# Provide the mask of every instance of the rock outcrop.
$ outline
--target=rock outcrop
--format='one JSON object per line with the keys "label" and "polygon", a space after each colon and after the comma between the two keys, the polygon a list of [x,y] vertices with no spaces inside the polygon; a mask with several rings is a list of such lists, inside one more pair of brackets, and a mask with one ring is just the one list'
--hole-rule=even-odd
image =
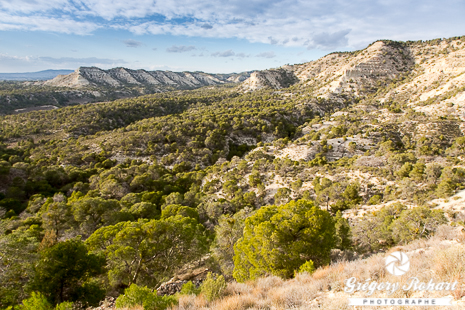
{"label": "rock outcrop", "polygon": [[268,88],[279,89],[288,87],[293,84],[300,80],[295,76],[294,71],[294,66],[284,66],[277,69],[273,69],[261,71],[256,71],[251,74],[249,78],[242,83],[241,88],[244,91],[251,91],[263,88]]}
{"label": "rock outcrop", "polygon": [[167,89],[191,89],[205,86],[229,83],[238,83],[243,81],[249,77],[250,72],[227,74],[211,74],[200,72],[182,72],[160,71],[133,70],[125,68],[116,68],[105,70],[95,67],[80,67],[73,73],[66,75],[60,75],[51,80],[44,82],[44,85],[58,87],[77,88],[92,87],[101,88],[99,87],[112,88],[145,87],[154,87],[160,91]]}
{"label": "rock outcrop", "polygon": [[[380,86],[391,84],[389,91],[382,94],[383,97],[377,96],[381,102],[395,98],[402,101],[419,102],[450,93],[453,97],[465,81],[465,43],[463,37],[457,38],[410,42],[380,41],[375,42],[363,50],[352,52],[337,52],[329,54],[317,60],[306,63],[283,67],[276,69],[254,72],[239,88],[245,91],[251,91],[264,88],[279,89],[287,87],[291,84],[298,84],[312,92],[312,96],[325,98],[358,97],[376,93]],[[458,96],[451,101],[463,101]],[[444,112],[448,109],[440,107]]]}
{"label": "rock outcrop", "polygon": [[276,69],[254,72],[241,86],[244,90],[249,91],[264,88],[271,88],[278,89],[287,87],[295,83],[300,83],[312,87],[319,94],[327,98],[330,94],[341,94],[345,92],[359,94],[360,90],[376,85],[378,80],[393,79],[402,74],[408,72],[414,66],[414,61],[409,50],[401,45],[397,46],[381,41],[377,41],[362,51],[339,53],[332,53],[317,60],[302,64],[290,66],[289,65]]}

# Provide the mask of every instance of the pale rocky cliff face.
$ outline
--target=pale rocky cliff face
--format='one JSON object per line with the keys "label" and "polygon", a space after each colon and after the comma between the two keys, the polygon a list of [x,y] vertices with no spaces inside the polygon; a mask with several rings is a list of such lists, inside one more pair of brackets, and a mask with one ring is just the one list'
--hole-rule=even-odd
{"label": "pale rocky cliff face", "polygon": [[241,88],[244,91],[251,91],[263,88],[268,88],[279,89],[287,87],[299,81],[294,74],[294,66],[285,66],[280,68],[262,71],[257,71],[253,72],[249,78],[242,83]]}
{"label": "pale rocky cliff face", "polygon": [[140,87],[159,87],[158,91],[162,91],[166,88],[185,89],[229,83],[238,83],[243,81],[249,77],[249,73],[247,72],[236,74],[209,74],[201,72],[180,72],[134,70],[123,68],[115,68],[108,70],[104,70],[94,67],[81,67],[74,72],[68,75],[61,75],[51,80],[44,82],[44,85],[59,87],[82,88],[91,86],[96,87],[110,87],[119,88],[139,86]]}
{"label": "pale rocky cliff face", "polygon": [[314,94],[328,97],[332,94],[337,94],[350,93],[358,95],[362,89],[376,85],[377,80],[392,79],[401,74],[407,72],[415,64],[409,52],[386,45],[384,42],[378,41],[368,47],[364,50],[352,53],[333,53],[315,61],[303,64],[283,67],[276,70],[269,70],[254,72],[249,79],[244,82],[248,90],[253,90],[268,87],[279,89],[288,86],[280,83],[284,75],[290,79],[294,78],[294,83],[297,82],[310,86],[315,90]]}
{"label": "pale rocky cliff face", "polygon": [[313,96],[318,97],[338,99],[343,95],[353,97],[361,97],[372,94],[378,86],[396,81],[396,85],[386,93],[377,95],[376,99],[382,102],[395,98],[397,100],[408,100],[413,103],[425,101],[429,98],[441,96],[447,93],[451,93],[450,101],[463,102],[463,94],[458,88],[465,86],[465,43],[459,39],[451,39],[426,42],[413,42],[403,43],[378,41],[363,50],[350,53],[333,53],[311,62],[303,64],[255,72],[239,87],[243,90],[251,91],[263,88],[279,89],[289,86],[281,82],[285,76],[287,81],[294,79],[294,83],[311,88]]}

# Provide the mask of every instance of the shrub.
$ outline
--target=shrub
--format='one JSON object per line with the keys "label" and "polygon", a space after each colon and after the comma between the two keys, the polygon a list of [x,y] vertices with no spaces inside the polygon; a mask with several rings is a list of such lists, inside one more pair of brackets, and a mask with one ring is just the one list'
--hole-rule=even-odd
{"label": "shrub", "polygon": [[62,303],[57,305],[55,309],[56,310],[73,310],[73,303],[71,302],[64,302]]}
{"label": "shrub", "polygon": [[172,296],[158,296],[156,290],[152,291],[152,290],[146,287],[140,287],[133,283],[129,288],[125,289],[124,295],[120,295],[116,300],[116,304],[115,305],[117,309],[124,308],[129,308],[138,306],[142,306],[144,310],[160,310],[165,309],[171,305],[176,304],[176,299]]}
{"label": "shrub", "polygon": [[314,267],[313,261],[309,260],[310,261],[307,261],[299,267],[298,273],[308,272],[306,273],[311,274],[315,271],[315,265]]}
{"label": "shrub", "polygon": [[440,225],[447,223],[447,221],[442,210],[432,210],[426,207],[418,207],[403,211],[400,216],[391,226],[393,239],[397,242],[407,243],[416,239],[425,238],[433,234]]}
{"label": "shrub", "polygon": [[395,203],[384,207],[377,212],[366,214],[355,222],[352,228],[352,239],[358,251],[366,252],[371,251],[377,251],[388,247],[394,244],[392,236],[391,224],[395,221],[406,208],[407,207],[399,203]]}
{"label": "shrub", "polygon": [[210,302],[221,297],[226,287],[226,283],[224,278],[223,276],[219,276],[216,280],[214,279],[212,274],[210,273],[209,272],[206,278],[201,287],[201,291],[205,298]]}
{"label": "shrub", "polygon": [[200,293],[200,289],[195,286],[191,280],[183,285],[181,289],[180,294],[185,295],[196,295]]}
{"label": "shrub", "polygon": [[345,218],[342,217],[342,213],[338,210],[334,219],[335,223],[336,236],[336,243],[335,247],[338,249],[343,250],[350,249],[352,246],[352,239],[350,226],[349,221]]}
{"label": "shrub", "polygon": [[382,196],[377,194],[375,195],[374,195],[369,199],[368,204],[369,205],[376,205],[381,203],[382,201]]}
{"label": "shrub", "polygon": [[31,297],[25,300],[23,300],[23,305],[19,306],[21,310],[50,310],[54,307],[48,302],[47,298],[41,293],[39,292],[32,292]]}

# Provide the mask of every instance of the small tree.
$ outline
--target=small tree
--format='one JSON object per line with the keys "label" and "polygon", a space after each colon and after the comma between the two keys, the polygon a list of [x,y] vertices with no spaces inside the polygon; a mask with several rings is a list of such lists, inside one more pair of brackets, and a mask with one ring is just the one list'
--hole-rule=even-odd
{"label": "small tree", "polygon": [[40,254],[41,258],[35,268],[35,276],[32,282],[32,289],[42,293],[52,302],[56,304],[65,301],[91,298],[88,296],[78,296],[81,295],[91,295],[96,294],[103,298],[104,296],[104,291],[98,289],[98,287],[92,286],[92,290],[88,288],[88,281],[91,277],[96,276],[102,273],[105,260],[101,257],[93,254],[89,254],[86,247],[83,242],[78,239],[71,239],[64,242],[60,242],[49,248],[45,248]]}
{"label": "small tree", "polygon": [[277,205],[284,204],[290,201],[291,190],[287,188],[279,188],[274,196],[275,202]]}
{"label": "small tree", "polygon": [[227,215],[223,215],[220,217],[219,224],[215,226],[215,234],[216,236],[211,248],[213,256],[220,266],[223,273],[226,277],[231,277],[234,269],[234,263],[233,259],[234,255],[234,245],[242,236],[246,218],[251,215],[252,209],[246,207],[246,208],[238,212],[233,216]]}
{"label": "small tree", "polygon": [[407,243],[416,239],[428,237],[433,234],[440,225],[447,223],[447,221],[442,210],[432,210],[426,207],[417,207],[415,208],[403,211],[398,219],[393,223],[391,227],[394,240],[397,242]]}
{"label": "small tree", "polygon": [[245,221],[244,236],[236,243],[234,259],[235,266],[233,275],[236,280],[241,281],[252,279],[268,274],[277,275],[286,278],[292,277],[299,267],[308,260],[312,260],[317,268],[330,262],[330,250],[335,246],[335,228],[333,220],[328,212],[317,208],[311,201],[299,200],[280,206],[275,205],[263,207]]}
{"label": "small tree", "polygon": [[194,285],[192,281],[189,281],[183,285],[181,289],[180,294],[185,295],[198,295],[200,292],[200,288],[198,288]]}
{"label": "small tree", "polygon": [[122,222],[112,226],[102,227],[92,234],[86,242],[93,251],[103,251],[108,258],[107,265],[110,282],[116,286],[123,285],[128,286],[132,284],[156,286],[162,278],[170,275],[176,267],[199,257],[206,252],[207,240],[205,236],[203,227],[196,219],[178,215],[159,220],[147,220],[141,219],[137,222]]}
{"label": "small tree", "polygon": [[347,219],[343,218],[341,213],[339,210],[336,214],[335,218],[336,240],[336,248],[343,250],[349,249],[352,247],[351,232],[349,223]]}

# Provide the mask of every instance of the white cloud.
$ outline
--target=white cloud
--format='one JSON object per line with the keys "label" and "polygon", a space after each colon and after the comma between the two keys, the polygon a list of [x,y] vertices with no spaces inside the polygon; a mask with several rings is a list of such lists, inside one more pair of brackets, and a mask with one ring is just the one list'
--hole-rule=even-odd
{"label": "white cloud", "polygon": [[69,6],[69,0],[49,0],[45,1],[35,0],[2,0],[0,3],[0,7],[2,11],[11,12],[21,13],[44,12],[53,9],[64,9]]}
{"label": "white cloud", "polygon": [[215,1],[195,0],[140,0],[136,1],[118,0],[1,0],[0,4],[0,30],[16,30],[51,31],[64,33],[89,34],[99,28],[128,29],[136,34],[169,34],[177,36],[194,36],[214,38],[237,38],[255,42],[292,46],[306,46],[319,49],[331,49],[351,47],[361,47],[379,38],[402,39],[425,39],[437,36],[446,36],[459,35],[465,33],[465,20],[462,15],[465,10],[465,2],[457,0],[421,0],[406,1],[396,0],[354,0],[350,1],[340,0],[219,0]]}
{"label": "white cloud", "polygon": [[61,33],[84,35],[89,34],[101,27],[93,22],[83,21],[76,21],[71,18],[66,16],[58,18],[48,17],[39,15],[31,16],[10,15],[4,12],[0,12],[0,30],[19,30],[42,31],[49,31]]}
{"label": "white cloud", "polygon": [[196,49],[196,47],[194,46],[187,46],[181,45],[179,46],[175,45],[174,45],[169,48],[166,49],[167,52],[172,53],[179,53],[188,52]]}
{"label": "white cloud", "polygon": [[250,56],[245,54],[246,53],[236,53],[235,56],[241,58],[247,58]]}

